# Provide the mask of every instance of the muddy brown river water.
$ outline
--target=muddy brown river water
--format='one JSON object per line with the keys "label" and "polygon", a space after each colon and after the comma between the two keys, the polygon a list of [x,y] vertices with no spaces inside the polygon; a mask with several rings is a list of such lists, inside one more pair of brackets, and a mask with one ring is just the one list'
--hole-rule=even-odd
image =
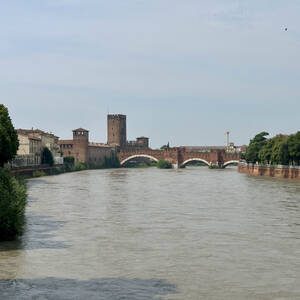
{"label": "muddy brown river water", "polygon": [[29,199],[26,214],[26,228],[24,236],[17,242],[0,243],[0,299],[88,299],[125,300],[179,299],[183,300],[214,299],[253,299],[258,300],[300,299],[300,182],[251,177],[237,172],[235,168],[220,170],[210,170],[205,167],[190,167],[182,170],[134,169],[94,170],[30,180],[28,184]]}

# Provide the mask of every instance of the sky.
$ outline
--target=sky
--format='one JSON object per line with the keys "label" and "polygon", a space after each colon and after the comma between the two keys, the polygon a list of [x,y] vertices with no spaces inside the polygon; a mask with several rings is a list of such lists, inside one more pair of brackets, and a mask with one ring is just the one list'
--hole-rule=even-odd
{"label": "sky", "polygon": [[37,128],[54,133],[63,139],[72,139],[72,130],[81,127],[90,130],[90,140],[97,142],[106,142],[106,113],[127,114],[127,136],[130,141],[139,136],[148,136],[152,147],[156,148],[170,141],[170,146],[191,145],[223,145],[226,141],[225,131],[230,131],[230,140],[238,145],[248,144],[250,138],[263,130],[273,135],[280,133],[292,133],[299,130],[300,92],[300,0],[109,0],[2,0],[0,6],[0,102],[8,107],[15,128]]}

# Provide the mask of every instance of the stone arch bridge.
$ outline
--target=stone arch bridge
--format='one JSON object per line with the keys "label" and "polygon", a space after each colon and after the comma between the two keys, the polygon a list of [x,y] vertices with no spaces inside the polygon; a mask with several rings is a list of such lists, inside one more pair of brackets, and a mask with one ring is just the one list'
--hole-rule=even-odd
{"label": "stone arch bridge", "polygon": [[118,157],[122,167],[128,162],[135,159],[140,158],[146,158],[154,161],[163,160],[169,161],[173,166],[175,168],[181,168],[186,166],[190,162],[201,162],[209,166],[216,166],[220,168],[224,168],[229,165],[234,163],[238,163],[240,159],[240,153],[231,153],[224,150],[216,150],[214,149],[202,151],[192,150],[187,150],[181,147],[176,147],[163,150],[154,150],[150,149],[138,150],[122,150],[118,153]]}

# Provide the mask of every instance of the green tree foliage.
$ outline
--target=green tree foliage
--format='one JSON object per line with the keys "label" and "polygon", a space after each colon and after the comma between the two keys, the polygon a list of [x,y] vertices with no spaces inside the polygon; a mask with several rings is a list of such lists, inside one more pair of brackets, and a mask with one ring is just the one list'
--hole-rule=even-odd
{"label": "green tree foliage", "polygon": [[9,162],[8,161],[13,159],[17,152],[19,145],[18,136],[12,124],[11,120],[9,116],[8,109],[2,104],[0,104],[0,167],[3,167],[5,163]]}
{"label": "green tree foliage", "polygon": [[267,138],[265,137],[270,134],[266,133],[268,132],[262,132],[258,134],[251,140],[246,152],[245,157],[247,162],[256,163],[258,160],[259,162],[259,153],[260,151],[266,143]]}
{"label": "green tree foliage", "polygon": [[293,134],[289,136],[287,141],[289,152],[290,159],[292,164],[299,165],[300,163],[300,131],[299,131],[295,134]]}
{"label": "green tree foliage", "polygon": [[82,171],[87,169],[86,165],[84,163],[80,162],[77,162],[72,166],[71,170],[72,172],[77,171]]}
{"label": "green tree foliage", "polygon": [[274,144],[272,148],[271,163],[274,164],[288,165],[289,163],[289,153],[287,141],[287,138],[283,138],[275,137],[274,140]]}
{"label": "green tree foliage", "polygon": [[261,147],[258,153],[258,161],[260,162],[269,164],[271,160],[272,154],[272,149],[274,145],[274,139],[268,139],[262,148]]}
{"label": "green tree foliage", "polygon": [[157,163],[157,167],[161,169],[170,169],[172,168],[172,164],[169,162],[165,160],[159,160]]}
{"label": "green tree foliage", "polygon": [[53,156],[50,150],[46,147],[45,146],[42,152],[42,164],[46,164],[52,166],[54,165],[54,161]]}
{"label": "green tree foliage", "polygon": [[252,141],[255,142],[261,143],[266,141],[268,139],[265,137],[269,135],[269,133],[264,131],[256,135]]}
{"label": "green tree foliage", "polygon": [[160,147],[161,150],[169,149],[170,148],[169,141],[167,144]]}
{"label": "green tree foliage", "polygon": [[68,157],[64,157],[64,158],[63,161],[64,159],[64,164],[74,165],[75,161],[75,158],[72,156],[66,156]]}
{"label": "green tree foliage", "polygon": [[8,240],[12,240],[23,232],[24,218],[24,214],[26,202],[26,188],[25,184],[21,183],[9,174],[9,171],[4,169],[0,169],[0,241]]}
{"label": "green tree foliage", "polygon": [[298,165],[300,164],[300,131],[295,134],[289,135],[278,135],[272,138],[266,139],[267,132],[263,132],[255,136],[254,140],[251,140],[245,156],[247,162],[265,164]]}

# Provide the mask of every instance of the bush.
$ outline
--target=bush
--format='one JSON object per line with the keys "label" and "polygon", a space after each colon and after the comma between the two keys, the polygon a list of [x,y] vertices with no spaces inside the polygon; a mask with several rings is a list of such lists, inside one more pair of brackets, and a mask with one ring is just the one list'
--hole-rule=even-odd
{"label": "bush", "polygon": [[54,171],[54,174],[57,175],[61,174],[65,172],[64,169],[65,168],[60,167],[56,167]]}
{"label": "bush", "polygon": [[161,169],[170,169],[172,168],[172,164],[169,162],[165,160],[159,160],[157,163],[157,167]]}
{"label": "bush", "polygon": [[211,164],[210,166],[209,164],[209,169],[219,169],[219,166],[217,165]]}
{"label": "bush", "polygon": [[36,171],[33,172],[33,177],[38,178],[36,177],[41,177],[46,176],[46,173],[45,172],[36,170]]}
{"label": "bush", "polygon": [[63,160],[64,160],[64,164],[69,164],[74,165],[75,160],[73,156],[66,156],[68,157],[64,157]]}
{"label": "bush", "polygon": [[85,170],[87,169],[85,164],[81,162],[76,162],[73,166],[71,170],[72,171],[80,171]]}
{"label": "bush", "polygon": [[133,162],[133,163],[130,162],[126,164],[126,168],[147,168],[150,166],[148,165],[147,164],[143,162],[139,162],[137,163]]}
{"label": "bush", "polygon": [[10,175],[8,170],[0,169],[0,241],[8,240],[12,240],[23,233],[24,217],[26,201],[26,186],[24,182],[22,183]]}

